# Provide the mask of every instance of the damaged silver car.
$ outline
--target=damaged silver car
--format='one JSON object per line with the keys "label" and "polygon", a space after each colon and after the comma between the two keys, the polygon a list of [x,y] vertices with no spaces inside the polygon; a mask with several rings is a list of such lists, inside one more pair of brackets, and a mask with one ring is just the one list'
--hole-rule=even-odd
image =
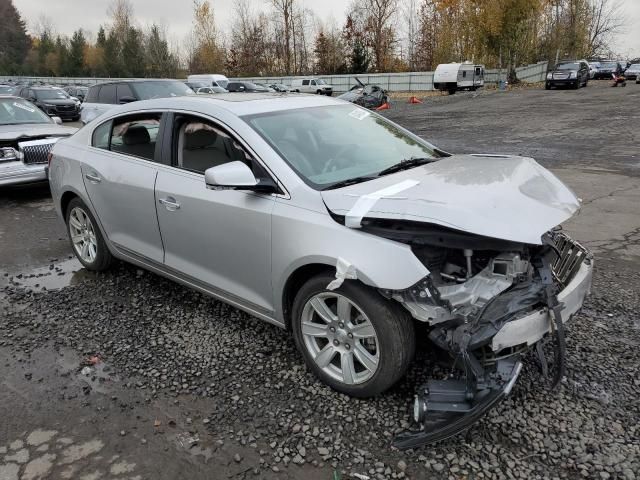
{"label": "damaged silver car", "polygon": [[50,149],[60,138],[72,135],[78,129],[60,125],[60,118],[51,118],[32,103],[19,97],[8,95],[0,95],[0,186],[17,185],[42,182],[47,181],[46,168]]}
{"label": "damaged silver car", "polygon": [[320,96],[230,93],[207,97],[182,97],[143,101],[110,110],[69,139],[55,144],[49,178],[56,208],[66,224],[73,251],[88,269],[104,270],[118,257],[229,303],[291,332],[309,368],[324,382],[339,391],[359,398],[380,394],[399,380],[413,359],[418,331],[437,349],[449,354],[452,375],[417,385],[414,412],[416,428],[395,438],[397,448],[410,448],[449,437],[469,426],[510,392],[522,368],[522,354],[548,340],[555,344],[554,373],[556,381],[564,374],[564,326],[579,309],[590,289],[593,266],[591,254],[558,227],[579,210],[579,200],[561,181],[530,158],[496,155],[450,155],[375,113],[349,103]]}

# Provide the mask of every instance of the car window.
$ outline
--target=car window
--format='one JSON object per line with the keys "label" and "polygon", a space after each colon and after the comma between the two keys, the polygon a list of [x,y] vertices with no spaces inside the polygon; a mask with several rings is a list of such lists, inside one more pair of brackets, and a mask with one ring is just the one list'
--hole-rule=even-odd
{"label": "car window", "polygon": [[121,99],[125,97],[135,98],[134,94],[129,85],[130,84],[124,83],[122,83],[117,85],[117,99],[119,104],[121,100]]}
{"label": "car window", "polygon": [[101,88],[101,86],[94,86],[90,87],[87,93],[85,100],[88,103],[96,103],[99,95],[99,92]]}
{"label": "car window", "polygon": [[109,143],[111,131],[112,121],[107,121],[95,129],[92,136],[92,146],[98,148],[105,149],[109,150]]}
{"label": "car window", "polygon": [[117,103],[116,100],[116,84],[106,84],[108,85],[103,85],[100,91],[98,98],[98,103],[113,104]]}
{"label": "car window", "polygon": [[121,117],[113,121],[113,127],[111,132],[109,149],[121,153],[154,161],[156,142],[160,124],[161,114],[157,113],[148,114]]}
{"label": "car window", "polygon": [[433,146],[410,135],[378,115],[352,105],[332,105],[330,106],[286,110],[243,117],[280,155],[300,176],[305,182],[318,189],[355,177],[376,175],[383,170],[403,160],[414,158],[439,158]]}
{"label": "car window", "polygon": [[193,90],[182,82],[176,81],[168,81],[149,81],[135,82],[131,84],[131,89],[136,93],[135,97],[142,100],[157,98],[164,98],[189,95],[190,94],[194,94]]}
{"label": "car window", "polygon": [[302,83],[302,85],[309,85],[309,80],[303,80]]}
{"label": "car window", "polygon": [[311,85],[315,86],[316,85],[316,81],[315,80],[311,80],[310,82],[310,86]]}
{"label": "car window", "polygon": [[49,116],[43,112],[33,104],[23,99],[11,98],[0,99],[0,126],[5,125],[13,125],[39,123],[44,123],[48,124],[52,122]]}
{"label": "car window", "polygon": [[184,115],[178,117],[174,123],[174,165],[187,170],[203,174],[209,168],[234,161],[241,161],[247,164],[250,168],[254,168],[254,163],[249,155],[237,141],[222,128],[211,122],[198,117]]}

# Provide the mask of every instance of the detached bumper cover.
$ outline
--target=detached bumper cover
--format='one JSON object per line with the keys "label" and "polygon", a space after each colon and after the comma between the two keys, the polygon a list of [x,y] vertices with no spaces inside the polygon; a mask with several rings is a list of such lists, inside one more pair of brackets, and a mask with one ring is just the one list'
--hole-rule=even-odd
{"label": "detached bumper cover", "polygon": [[[552,331],[553,320],[549,311],[547,307],[519,319],[513,320],[504,325],[492,339],[491,345],[492,351],[499,351],[505,348],[525,344],[530,346],[541,340],[544,336]],[[593,259],[586,259],[581,265],[575,276],[563,290],[557,294],[557,299],[562,304],[561,313],[562,320],[565,325],[581,307],[585,298],[590,292],[593,273]]]}

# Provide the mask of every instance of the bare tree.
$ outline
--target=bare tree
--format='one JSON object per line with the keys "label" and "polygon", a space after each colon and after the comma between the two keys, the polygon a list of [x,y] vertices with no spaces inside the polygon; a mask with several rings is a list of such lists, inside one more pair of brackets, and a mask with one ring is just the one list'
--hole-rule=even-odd
{"label": "bare tree", "polygon": [[590,18],[588,34],[588,55],[593,56],[607,52],[609,49],[609,45],[612,36],[621,31],[625,24],[620,2],[617,0],[591,0],[589,14]]}
{"label": "bare tree", "polygon": [[291,54],[292,32],[292,21],[294,4],[294,0],[270,0],[273,7],[277,14],[283,36],[282,40],[283,46],[284,68],[285,72],[288,76],[291,72]]}

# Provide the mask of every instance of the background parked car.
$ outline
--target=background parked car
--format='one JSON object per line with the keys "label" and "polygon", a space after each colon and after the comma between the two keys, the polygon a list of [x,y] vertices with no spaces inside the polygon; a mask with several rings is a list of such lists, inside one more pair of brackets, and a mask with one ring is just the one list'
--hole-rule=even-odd
{"label": "background parked car", "polygon": [[610,61],[606,62],[601,62],[597,72],[595,74],[594,79],[612,79],[612,75],[614,74],[617,76],[624,72],[624,69],[621,63],[616,61]]}
{"label": "background parked car", "polygon": [[211,86],[207,87],[201,87],[195,90],[197,94],[211,94],[225,93],[229,92],[225,89],[221,87],[217,86]]}
{"label": "background parked car", "polygon": [[84,86],[70,85],[63,88],[63,90],[73,97],[78,98],[82,103],[85,99],[88,91],[88,87]]}
{"label": "background parked car", "polygon": [[331,96],[333,92],[332,86],[328,84],[322,79],[310,78],[305,79],[296,79],[292,80],[291,86],[291,90],[298,92],[305,93],[309,93],[322,94],[326,95]]}
{"label": "background parked car", "polygon": [[189,95],[195,92],[184,83],[176,80],[129,80],[125,81],[117,81],[98,84],[90,87],[81,109],[81,120],[85,124],[117,105],[125,104],[146,99]]}
{"label": "background parked car", "polygon": [[16,87],[12,85],[4,84],[0,84],[0,95],[13,95],[17,87]]}
{"label": "background parked car", "polygon": [[230,81],[227,86],[227,90],[230,92],[254,92],[265,93],[270,91],[268,88],[251,82],[245,81]]}
{"label": "background parked car", "polygon": [[632,64],[625,70],[624,74],[628,81],[629,80],[638,80],[640,76],[640,63],[636,63],[638,64]]}
{"label": "background parked car", "polygon": [[367,108],[377,108],[388,101],[388,92],[378,85],[365,84],[356,77],[354,77],[358,84],[350,89],[349,91],[337,97],[340,99],[348,101]]}
{"label": "background parked car", "polygon": [[576,89],[580,88],[580,86],[587,86],[590,76],[589,64],[584,60],[572,60],[570,61],[564,61],[557,64],[554,69],[548,72],[545,87],[548,90],[553,87],[564,86],[570,86]]}
{"label": "background parked car", "polygon": [[47,156],[54,143],[60,138],[72,135],[78,129],[59,125],[62,121],[57,117],[51,118],[34,104],[22,98],[15,96],[0,96],[0,186],[40,182],[48,180],[45,170],[48,160]]}
{"label": "background parked car", "polygon": [[596,74],[598,71],[600,67],[600,62],[589,62],[590,78],[590,79],[594,79]]}
{"label": "background parked car", "polygon": [[283,93],[290,92],[292,91],[290,87],[281,83],[273,83],[268,85],[268,87],[269,87],[274,90],[274,91]]}
{"label": "background parked car", "polygon": [[19,91],[19,96],[28,100],[34,104],[44,112],[51,116],[57,116],[64,120],[77,121],[80,117],[80,113],[79,102],[70,97],[66,92],[59,88],[46,86],[31,86],[24,87]]}
{"label": "background parked car", "polygon": [[193,75],[189,75],[187,79],[188,83],[194,82],[203,83],[202,87],[203,86],[217,86],[226,89],[229,82],[229,80],[226,76],[218,74],[195,74]]}

